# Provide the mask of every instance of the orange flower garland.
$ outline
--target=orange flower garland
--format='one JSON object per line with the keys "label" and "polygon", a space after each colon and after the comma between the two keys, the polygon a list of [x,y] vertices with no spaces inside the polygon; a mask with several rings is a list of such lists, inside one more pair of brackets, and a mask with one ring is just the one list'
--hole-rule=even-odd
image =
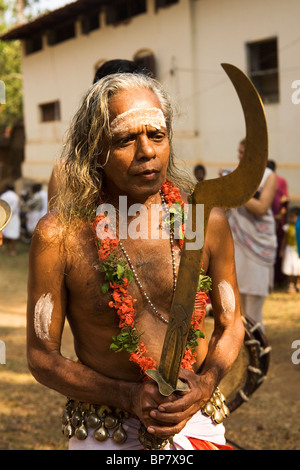
{"label": "orange flower garland", "polygon": [[[96,216],[95,222],[92,224],[96,233],[95,242],[98,250],[98,254],[102,271],[105,272],[105,281],[101,288],[103,293],[110,291],[112,292],[109,307],[115,309],[119,318],[119,322],[120,334],[114,337],[110,348],[116,352],[126,350],[130,355],[129,360],[137,364],[140,368],[142,375],[145,376],[145,371],[151,369],[156,369],[156,364],[152,357],[147,355],[148,352],[144,343],[140,340],[141,334],[135,329],[135,320],[136,310],[133,305],[136,301],[129,293],[129,285],[133,278],[133,274],[128,265],[126,260],[120,260],[116,253],[119,242],[109,225],[110,222],[104,215]],[[200,325],[205,315],[205,309],[207,298],[206,292],[210,289],[210,279],[206,276],[200,275],[200,281],[198,287],[188,340],[181,367],[193,371],[192,366],[196,360],[196,354],[195,349],[198,343],[198,339],[204,336],[200,329]],[[184,206],[179,189],[175,187],[173,183],[165,181],[161,189],[165,200],[169,207],[178,204],[178,208],[183,212]],[[106,232],[107,238],[99,239],[97,235],[97,226],[100,222],[102,225],[105,218],[105,226],[101,228]],[[183,243],[184,225],[182,224],[179,242],[181,248]]]}

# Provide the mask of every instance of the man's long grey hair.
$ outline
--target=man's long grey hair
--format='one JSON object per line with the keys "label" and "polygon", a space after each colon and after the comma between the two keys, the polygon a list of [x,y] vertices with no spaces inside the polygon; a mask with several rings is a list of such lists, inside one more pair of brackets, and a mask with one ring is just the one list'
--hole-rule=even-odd
{"label": "man's long grey hair", "polygon": [[100,165],[105,161],[103,141],[110,142],[111,136],[109,118],[109,100],[119,92],[134,88],[144,88],[152,91],[158,99],[166,120],[167,132],[170,144],[170,154],[167,177],[171,181],[180,187],[184,184],[186,190],[186,179],[182,178],[174,163],[174,157],[172,145],[172,127],[173,111],[167,94],[159,82],[143,74],[124,73],[106,76],[90,87],[83,98],[80,106],[72,121],[66,136],[66,140],[61,158],[56,167],[56,174],[58,190],[52,205],[56,210],[61,219],[68,223],[77,218],[93,217],[99,202],[103,179],[103,170]]}

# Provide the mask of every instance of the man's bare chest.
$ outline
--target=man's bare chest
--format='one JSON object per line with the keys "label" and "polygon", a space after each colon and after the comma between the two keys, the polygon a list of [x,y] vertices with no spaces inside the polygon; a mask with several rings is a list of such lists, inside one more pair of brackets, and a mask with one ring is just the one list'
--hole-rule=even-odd
{"label": "man's bare chest", "polygon": [[[172,250],[169,240],[143,241],[136,240],[131,241],[122,241],[123,251],[119,245],[113,253],[116,259],[125,263],[127,268],[133,271],[133,279],[128,290],[136,301],[139,309],[147,308],[146,298],[148,296],[152,303],[164,311],[168,311],[172,302],[174,283],[174,270],[178,269],[180,257],[180,250],[176,247]],[[105,282],[105,273],[103,269],[103,264],[99,259],[95,245],[91,243],[81,247],[73,258],[70,271],[66,277],[66,284],[69,295],[70,305],[75,307],[84,303],[86,311],[102,315],[107,311],[110,298],[109,292],[104,294],[101,288]],[[142,292],[147,292],[146,296]]]}

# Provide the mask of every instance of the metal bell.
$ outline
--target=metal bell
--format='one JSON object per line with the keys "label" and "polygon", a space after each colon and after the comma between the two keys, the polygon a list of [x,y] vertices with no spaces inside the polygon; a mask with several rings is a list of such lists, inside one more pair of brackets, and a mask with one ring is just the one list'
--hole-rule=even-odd
{"label": "metal bell", "polygon": [[204,414],[206,414],[208,416],[212,416],[215,410],[215,409],[214,405],[210,402],[207,402],[203,408],[202,410]]}
{"label": "metal bell", "polygon": [[66,410],[64,410],[62,414],[62,423],[63,425],[67,425],[69,421],[70,417],[70,415],[68,411]]}
{"label": "metal bell", "polygon": [[86,422],[87,426],[93,429],[95,429],[99,426],[100,420],[100,418],[95,414],[97,413],[91,413],[87,418]]}
{"label": "metal bell", "polygon": [[216,397],[213,402],[214,404],[217,408],[221,408],[223,404],[223,403],[219,397]]}
{"label": "metal bell", "polygon": [[102,442],[106,441],[109,437],[109,434],[106,428],[105,429],[103,422],[101,426],[101,427],[97,429],[94,433],[94,438],[98,441]]}
{"label": "metal bell", "polygon": [[82,414],[77,408],[73,414],[71,420],[71,422],[72,426],[76,428],[77,427],[80,425],[82,418]]}
{"label": "metal bell", "polygon": [[85,440],[87,438],[88,434],[87,430],[84,424],[82,423],[75,431],[75,435],[78,440]]}
{"label": "metal bell", "polygon": [[73,435],[73,429],[70,423],[68,423],[65,427],[64,425],[63,432],[64,436],[70,439]]}
{"label": "metal bell", "polygon": [[227,417],[230,415],[230,411],[226,404],[224,403],[223,402],[223,406],[222,410],[226,418]]}
{"label": "metal bell", "polygon": [[104,424],[107,429],[113,429],[118,424],[118,420],[117,417],[112,414],[108,414],[105,418],[104,420]]}
{"label": "metal bell", "polygon": [[119,444],[123,444],[126,441],[127,437],[126,431],[124,429],[121,423],[120,423],[117,429],[114,431],[113,436],[112,435],[114,441]]}
{"label": "metal bell", "polygon": [[216,409],[213,415],[213,421],[214,419],[215,423],[220,424],[223,422],[224,418],[223,414],[218,410]]}

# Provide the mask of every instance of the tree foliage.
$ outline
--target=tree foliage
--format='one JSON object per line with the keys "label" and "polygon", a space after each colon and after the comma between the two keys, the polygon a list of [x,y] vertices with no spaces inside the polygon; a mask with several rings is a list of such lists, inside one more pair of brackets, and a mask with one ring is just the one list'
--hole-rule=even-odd
{"label": "tree foliage", "polygon": [[[4,82],[5,86],[6,104],[0,104],[0,131],[2,135],[4,129],[13,127],[14,123],[23,117],[23,104],[22,81],[21,58],[21,46],[20,41],[4,41],[0,40],[0,79]],[[0,0],[0,35],[9,29],[22,19],[24,13],[24,20],[28,19],[32,17],[32,8],[34,4],[38,3],[38,0]]]}
{"label": "tree foliage", "polygon": [[[18,119],[22,118],[23,114],[22,86],[21,63],[21,50],[19,41],[4,41],[0,40],[0,79],[5,83],[5,91],[6,103],[0,105],[0,128],[2,132],[7,128],[11,128]],[[11,5],[6,0],[0,0],[0,34],[1,34],[11,27],[12,15]]]}

